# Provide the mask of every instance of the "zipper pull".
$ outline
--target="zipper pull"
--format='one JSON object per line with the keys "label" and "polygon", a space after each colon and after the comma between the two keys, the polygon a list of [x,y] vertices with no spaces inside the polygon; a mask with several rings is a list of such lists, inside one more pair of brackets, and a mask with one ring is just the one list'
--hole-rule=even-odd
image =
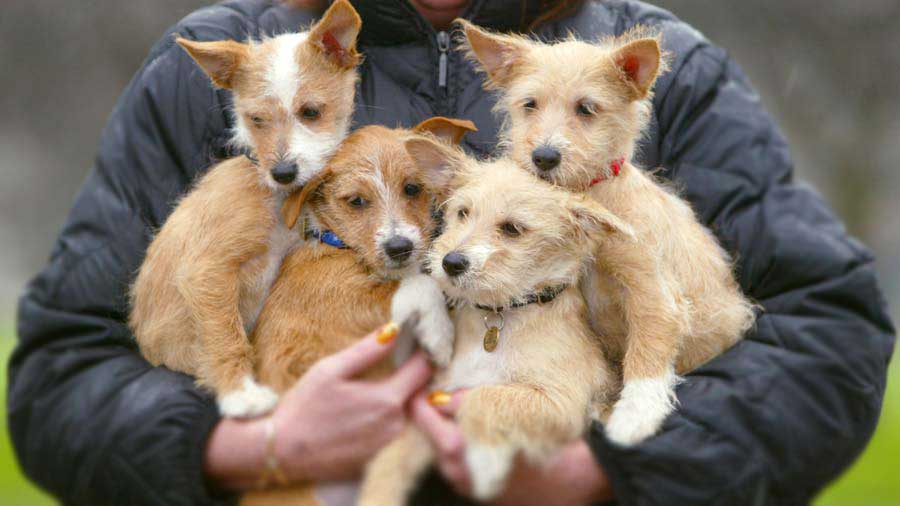
{"label": "zipper pull", "polygon": [[450,48],[450,37],[447,31],[440,31],[437,35],[437,43],[440,54],[439,59],[439,77],[438,75],[439,86],[443,88],[447,86],[448,58],[447,52]]}

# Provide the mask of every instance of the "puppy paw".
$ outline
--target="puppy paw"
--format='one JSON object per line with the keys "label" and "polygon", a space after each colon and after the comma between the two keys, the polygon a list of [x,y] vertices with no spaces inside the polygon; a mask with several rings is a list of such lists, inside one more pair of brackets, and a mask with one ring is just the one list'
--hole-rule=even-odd
{"label": "puppy paw", "polygon": [[674,410],[676,401],[673,389],[678,377],[671,374],[658,378],[640,379],[626,382],[619,399],[616,403],[605,427],[606,436],[616,444],[626,447],[635,445],[654,435],[659,429],[668,415]]}
{"label": "puppy paw", "polygon": [[[424,274],[418,274],[404,279],[392,299],[392,321],[403,322],[410,314],[419,313],[419,322],[416,330],[419,337],[419,344],[426,350],[437,365],[442,366],[449,364],[453,349],[454,327],[447,311],[444,295],[434,279]],[[399,357],[395,355],[395,360],[406,357]]]}
{"label": "puppy paw", "polygon": [[512,448],[503,446],[490,446],[472,443],[467,446],[465,458],[470,474],[473,495],[479,501],[488,501],[494,498],[504,489],[507,478],[512,468],[515,452]]}
{"label": "puppy paw", "polygon": [[233,418],[252,418],[269,412],[277,405],[279,395],[269,388],[258,384],[252,378],[246,377],[241,388],[219,396],[218,401],[220,411],[223,416]]}

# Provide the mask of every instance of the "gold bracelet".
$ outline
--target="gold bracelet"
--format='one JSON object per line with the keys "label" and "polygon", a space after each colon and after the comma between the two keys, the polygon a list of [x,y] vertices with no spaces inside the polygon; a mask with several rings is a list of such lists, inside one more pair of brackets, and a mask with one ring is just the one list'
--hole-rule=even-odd
{"label": "gold bracelet", "polygon": [[265,436],[264,434],[265,454],[263,468],[257,488],[263,489],[267,488],[273,478],[276,484],[280,486],[286,486],[288,481],[281,467],[275,451],[276,439],[276,431],[274,422],[271,416],[264,421]]}

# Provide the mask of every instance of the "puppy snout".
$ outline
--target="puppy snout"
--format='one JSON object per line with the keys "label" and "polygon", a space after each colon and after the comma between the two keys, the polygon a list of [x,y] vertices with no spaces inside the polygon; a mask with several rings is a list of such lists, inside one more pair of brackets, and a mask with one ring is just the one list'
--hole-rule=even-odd
{"label": "puppy snout", "polygon": [[383,246],[386,254],[391,259],[400,263],[409,259],[414,249],[414,244],[410,239],[400,236],[393,236]]}
{"label": "puppy snout", "polygon": [[557,149],[547,146],[541,146],[532,151],[532,160],[535,166],[544,171],[549,171],[555,169],[560,164],[561,158],[561,154]]}
{"label": "puppy snout", "polygon": [[296,179],[298,172],[298,168],[296,163],[285,161],[279,161],[271,170],[272,177],[278,184],[288,184],[292,182]]}
{"label": "puppy snout", "polygon": [[442,263],[443,269],[449,276],[454,277],[465,273],[469,267],[469,259],[464,255],[455,251],[448,254],[443,258]]}

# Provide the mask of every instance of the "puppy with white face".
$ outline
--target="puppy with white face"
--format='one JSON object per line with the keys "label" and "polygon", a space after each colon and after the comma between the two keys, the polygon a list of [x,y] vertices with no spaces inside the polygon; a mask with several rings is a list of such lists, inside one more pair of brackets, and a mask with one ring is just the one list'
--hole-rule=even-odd
{"label": "puppy with white face", "polygon": [[653,84],[667,65],[657,37],[641,28],[593,44],[571,38],[548,45],[518,36],[493,34],[462,21],[470,54],[488,75],[487,87],[501,91],[498,109],[506,116],[507,128],[503,135],[508,152],[521,168],[545,180],[586,196],[605,206],[633,228],[634,238],[622,241],[618,237],[598,245],[583,286],[593,328],[612,359],[622,364],[624,388],[605,429],[609,438],[622,445],[634,445],[653,435],[676,405],[675,388],[679,374],[687,373],[733,346],[754,323],[753,306],[743,294],[733,275],[731,259],[708,229],[699,223],[687,202],[630,162],[651,114]]}
{"label": "puppy with white face", "polygon": [[[460,150],[425,139],[413,139],[406,142],[410,154],[437,179],[430,184],[444,189],[445,228],[428,253],[432,275],[454,302],[455,340],[451,362],[436,376],[435,388],[451,391],[467,387],[457,418],[466,439],[466,458],[476,498],[487,501],[501,492],[514,460],[519,454],[535,462],[544,462],[560,448],[584,434],[594,405],[616,390],[603,355],[588,326],[585,304],[578,288],[584,258],[592,253],[592,245],[614,236],[629,236],[630,228],[598,204],[530,177],[508,158],[485,163],[468,158]],[[368,469],[359,504],[386,506],[404,504],[419,475],[432,461],[431,445],[422,435],[412,428],[378,455]]]}
{"label": "puppy with white face", "polygon": [[213,166],[181,200],[150,245],[131,292],[131,311],[129,323],[144,356],[152,363],[195,376],[199,384],[215,392],[223,415],[238,417],[255,416],[273,408],[278,396],[270,389],[258,384],[253,373],[252,348],[248,338],[284,258],[300,241],[300,235],[282,222],[280,211],[286,195],[318,174],[346,134],[352,113],[358,57],[355,47],[362,21],[347,0],[337,0],[309,31],[242,43],[232,41],[198,42],[181,39],[177,41],[196,61],[215,85],[232,91],[235,121],[233,142],[247,153]]}

